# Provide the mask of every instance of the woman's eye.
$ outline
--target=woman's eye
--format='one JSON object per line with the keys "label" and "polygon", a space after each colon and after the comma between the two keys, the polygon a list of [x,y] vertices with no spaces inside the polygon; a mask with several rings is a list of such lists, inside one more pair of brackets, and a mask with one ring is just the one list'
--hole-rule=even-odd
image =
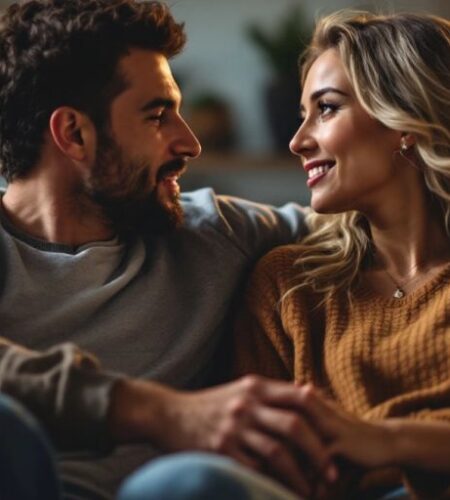
{"label": "woman's eye", "polygon": [[325,117],[332,114],[338,110],[339,106],[338,105],[327,102],[319,101],[318,106],[320,111],[320,115],[321,117]]}

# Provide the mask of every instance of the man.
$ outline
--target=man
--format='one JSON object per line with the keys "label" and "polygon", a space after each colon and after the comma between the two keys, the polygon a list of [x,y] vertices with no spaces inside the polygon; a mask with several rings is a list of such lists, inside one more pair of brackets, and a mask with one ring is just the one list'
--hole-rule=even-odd
{"label": "man", "polygon": [[[308,487],[295,458],[298,451],[309,457],[318,469],[325,465],[321,442],[295,408],[301,407],[301,392],[289,384],[252,378],[209,389],[214,357],[243,274],[259,255],[273,246],[291,241],[302,232],[302,214],[294,205],[277,210],[237,199],[216,197],[209,189],[180,196],[178,182],[189,160],[200,154],[200,145],[180,114],[181,96],[167,61],[183,48],[184,31],[162,4],[124,0],[32,0],[9,8],[3,16],[0,34],[0,152],[2,172],[10,184],[1,199],[0,247],[3,265],[0,300],[2,342],[0,368],[0,389],[23,403],[42,422],[57,448],[65,453],[60,465],[71,498],[113,498],[121,481],[141,464],[162,453],[194,449],[222,453],[251,468],[264,469],[298,492],[306,493]],[[98,454],[71,455],[67,452],[91,451]]]}

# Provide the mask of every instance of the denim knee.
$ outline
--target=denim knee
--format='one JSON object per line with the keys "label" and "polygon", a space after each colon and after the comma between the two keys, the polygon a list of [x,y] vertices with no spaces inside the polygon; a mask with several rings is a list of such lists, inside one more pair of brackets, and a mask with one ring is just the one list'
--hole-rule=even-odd
{"label": "denim knee", "polygon": [[0,498],[6,500],[16,500],[20,499],[35,500],[43,499],[50,500],[56,500],[60,498],[60,488],[52,452],[47,440],[35,421],[24,408],[10,397],[0,393]]}
{"label": "denim knee", "polygon": [[221,500],[230,499],[249,500],[250,498],[244,485],[231,472],[233,462],[227,458],[205,453],[197,453],[193,452],[176,454],[154,460],[137,471],[125,482],[119,493],[118,500],[164,500],[168,499],[175,500]]}

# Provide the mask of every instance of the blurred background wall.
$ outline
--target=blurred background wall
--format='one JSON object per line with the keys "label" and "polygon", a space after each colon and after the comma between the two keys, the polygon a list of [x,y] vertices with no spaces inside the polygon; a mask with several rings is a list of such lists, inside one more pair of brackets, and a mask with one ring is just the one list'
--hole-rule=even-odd
{"label": "blurred background wall", "polygon": [[347,7],[387,11],[420,11],[450,17],[450,0],[384,0],[380,1],[342,0],[167,0],[178,20],[185,22],[188,35],[188,43],[186,49],[173,63],[173,68],[181,80],[187,103],[203,93],[213,93],[223,98],[229,105],[236,134],[236,148],[240,151],[250,153],[272,152],[273,148],[273,138],[270,132],[264,110],[264,93],[273,75],[272,67],[268,64],[263,52],[248,38],[248,27],[252,24],[258,24],[270,34],[275,34],[287,16],[299,9],[306,29],[311,28],[317,16]]}
{"label": "blurred background wall", "polygon": [[[299,161],[288,152],[289,133],[277,138],[269,120],[268,105],[268,93],[277,79],[289,79],[281,67],[275,67],[268,54],[249,34],[254,25],[277,46],[281,57],[290,57],[290,48],[282,45],[297,44],[300,48],[307,39],[317,17],[342,8],[351,8],[385,12],[406,11],[426,12],[450,18],[450,0],[383,0],[379,1],[361,0],[167,0],[177,20],[185,22],[189,42],[184,52],[173,61],[172,67],[181,85],[185,99],[184,112],[203,142],[203,154],[201,159],[194,163],[183,180],[183,187],[190,190],[203,185],[212,185],[218,192],[237,195],[275,204],[294,199],[306,205],[309,201],[309,195]],[[298,95],[293,96],[289,87],[277,108],[291,108],[291,115],[286,119],[279,109],[281,123],[275,126],[277,130],[287,127],[295,131],[295,123],[291,124],[293,114],[295,121]],[[212,117],[214,108],[218,125],[214,125]],[[216,137],[217,129],[223,133],[222,139]],[[298,27],[295,41],[291,30]],[[296,61],[290,61],[294,68]],[[298,93],[296,74],[295,85]]]}
{"label": "blurred background wall", "polygon": [[[183,189],[193,189],[205,185],[212,185],[219,192],[277,204],[287,200],[297,200],[307,204],[309,197],[299,163],[288,151],[288,139],[295,129],[296,109],[299,97],[295,61],[298,52],[307,40],[316,17],[346,7],[388,12],[405,10],[426,12],[450,18],[450,0],[180,0],[164,0],[171,8],[177,20],[185,22],[188,39],[186,50],[171,63],[184,95],[184,113],[203,142],[203,156],[193,164],[182,180]],[[268,110],[269,106],[278,122],[271,127]],[[11,2],[0,0],[0,9]]]}

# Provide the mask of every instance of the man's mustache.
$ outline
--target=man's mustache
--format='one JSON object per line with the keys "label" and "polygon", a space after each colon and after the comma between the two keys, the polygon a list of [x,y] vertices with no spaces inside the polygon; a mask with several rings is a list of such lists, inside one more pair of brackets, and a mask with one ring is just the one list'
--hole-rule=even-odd
{"label": "man's mustache", "polygon": [[179,158],[181,159],[176,159],[166,163],[161,166],[157,174],[157,183],[163,179],[171,174],[176,173],[180,173],[186,169],[187,165],[187,160]]}

